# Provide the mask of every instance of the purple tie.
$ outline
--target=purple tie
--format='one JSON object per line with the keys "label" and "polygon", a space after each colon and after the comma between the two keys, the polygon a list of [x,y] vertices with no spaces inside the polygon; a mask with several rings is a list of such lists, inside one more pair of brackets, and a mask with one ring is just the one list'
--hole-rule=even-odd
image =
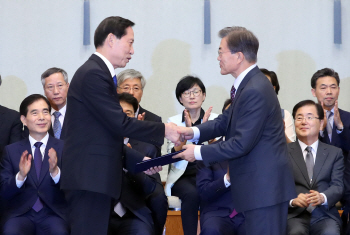
{"label": "purple tie", "polygon": [[233,212],[228,216],[231,218],[232,218],[238,214],[234,208]]}
{"label": "purple tie", "polygon": [[235,90],[234,84],[231,89],[231,101],[232,103],[235,97],[235,93],[236,89]]}
{"label": "purple tie", "polygon": [[[37,141],[34,145],[36,148],[34,154],[34,160],[35,168],[38,180],[40,179],[40,175],[42,163],[42,155],[40,150],[40,146],[44,143],[38,142]],[[38,197],[35,203],[32,208],[37,212],[39,212],[43,207],[43,205],[39,197]]]}

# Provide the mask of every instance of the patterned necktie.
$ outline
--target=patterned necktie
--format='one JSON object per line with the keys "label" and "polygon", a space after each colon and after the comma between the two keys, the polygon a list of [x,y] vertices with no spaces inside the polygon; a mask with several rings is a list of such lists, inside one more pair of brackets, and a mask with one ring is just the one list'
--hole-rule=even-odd
{"label": "patterned necktie", "polygon": [[313,172],[314,164],[314,160],[312,152],[311,153],[312,148],[309,146],[308,145],[305,149],[307,152],[305,159],[305,161],[310,182],[312,182]]}
{"label": "patterned necktie", "polygon": [[117,87],[117,78],[115,74],[113,77],[113,82],[114,80],[115,87]]}
{"label": "patterned necktie", "polygon": [[60,137],[62,129],[61,124],[59,120],[59,116],[61,116],[61,113],[57,111],[56,110],[53,114],[55,118],[53,126],[53,129],[55,138],[60,139]]}
{"label": "patterned necktie", "polygon": [[230,91],[231,97],[231,101],[232,103],[235,97],[235,94],[236,90],[234,86],[234,84],[231,89],[231,93]]}
{"label": "patterned necktie", "polygon": [[328,110],[326,114],[327,116],[327,127],[326,125],[327,132],[330,140],[331,142],[332,134],[332,125],[331,120],[332,122],[331,117],[333,116],[333,112],[329,111]]}
{"label": "patterned necktie", "polygon": [[[40,146],[44,143],[38,142],[37,141],[34,145],[36,148],[34,154],[34,160],[35,168],[38,180],[40,179],[40,175],[42,163],[42,155],[40,150]],[[41,201],[38,197],[35,203],[32,208],[37,212],[41,210],[43,207],[43,205]]]}

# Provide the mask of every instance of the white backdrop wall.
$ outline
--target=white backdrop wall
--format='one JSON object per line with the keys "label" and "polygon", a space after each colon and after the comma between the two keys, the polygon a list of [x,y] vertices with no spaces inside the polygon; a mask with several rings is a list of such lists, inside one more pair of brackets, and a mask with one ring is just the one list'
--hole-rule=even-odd
{"label": "white backdrop wall", "polygon": [[[169,117],[181,112],[183,108],[176,99],[174,90],[179,79],[188,74],[194,74],[202,79],[207,88],[207,96],[203,108],[214,106],[213,112],[220,113],[224,100],[229,97],[229,91],[234,80],[231,75],[221,76],[217,59],[217,52],[220,40],[216,33],[224,27],[236,25],[243,26],[254,32],[260,42],[258,57],[258,67],[273,70],[277,73],[281,87],[279,98],[282,107],[290,111],[297,102],[304,99],[313,99],[310,90],[310,78],[316,70],[326,67],[334,68],[341,76],[339,106],[344,109],[350,111],[350,102],[348,93],[350,86],[350,14],[350,1],[342,0],[342,45],[333,44],[333,0],[295,0],[291,1],[269,0],[211,0],[211,44],[204,45],[203,15],[204,0],[90,0],[91,30],[91,45],[83,47],[83,0],[64,0],[50,1],[36,0],[26,1],[0,0],[0,73],[4,81],[0,88],[0,104],[17,110],[22,99],[32,93],[43,93],[39,77],[47,68],[55,66],[65,69],[71,79],[78,67],[94,52],[93,39],[94,30],[101,21],[108,16],[117,15],[127,18],[135,22],[135,54],[126,68],[133,68],[142,72],[146,79],[147,83],[141,103],[143,107],[161,116],[165,122]],[[117,74],[123,69],[117,69]]]}

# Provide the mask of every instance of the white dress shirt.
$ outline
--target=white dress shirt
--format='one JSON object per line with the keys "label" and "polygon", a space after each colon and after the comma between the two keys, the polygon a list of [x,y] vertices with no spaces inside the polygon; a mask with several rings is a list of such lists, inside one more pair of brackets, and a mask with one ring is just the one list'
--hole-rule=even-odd
{"label": "white dress shirt", "polygon": [[[61,125],[61,128],[63,128],[63,124],[66,111],[66,105],[63,107],[59,110],[58,109],[58,113],[59,111],[61,115],[59,117],[59,121]],[[52,114],[57,111],[57,110],[56,110],[52,108],[51,111],[51,119],[52,129],[54,124],[55,118],[56,117]]]}
{"label": "white dress shirt", "polygon": [[114,68],[110,61],[101,54],[97,52],[94,53],[94,54],[101,58],[104,62],[109,70],[112,77],[116,76]]}
{"label": "white dress shirt", "polygon": [[[32,153],[32,155],[33,159],[37,156],[34,155],[36,147],[33,145],[37,142],[41,142],[42,144],[40,147],[40,151],[42,155],[42,160],[44,160],[45,152],[45,151],[49,137],[49,136],[48,132],[45,137],[42,140],[38,141],[29,135],[29,140],[33,155]],[[27,178],[27,176],[25,177],[23,181],[22,181],[18,179],[19,171],[16,176],[16,184],[18,188],[21,188],[26,180]],[[60,178],[60,170],[58,166],[58,174],[54,177],[50,174],[56,185],[59,182]],[[33,163],[33,161],[32,160],[32,165]]]}

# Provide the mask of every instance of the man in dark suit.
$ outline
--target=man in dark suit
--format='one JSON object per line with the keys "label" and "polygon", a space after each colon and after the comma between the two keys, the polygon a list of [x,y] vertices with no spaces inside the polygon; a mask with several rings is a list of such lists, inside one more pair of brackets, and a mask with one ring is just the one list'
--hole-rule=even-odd
{"label": "man in dark suit", "polygon": [[341,149],[324,143],[318,140],[319,132],[322,128],[324,119],[324,114],[322,106],[310,100],[305,100],[298,103],[293,109],[293,117],[295,121],[295,128],[298,141],[288,144],[288,149],[289,155],[293,168],[295,185],[298,196],[290,201],[288,217],[288,234],[294,235],[335,234],[340,234],[342,222],[335,204],[341,199],[344,187],[343,184],[343,174],[344,166],[343,155]]}
{"label": "man in dark suit", "polygon": [[6,210],[2,221],[3,227],[2,234],[38,235],[55,234],[60,235],[69,234],[68,227],[66,220],[66,213],[67,205],[63,193],[60,189],[61,161],[63,146],[63,142],[52,137],[48,134],[48,130],[51,124],[50,105],[48,100],[42,95],[35,94],[29,96],[22,101],[20,108],[21,120],[28,128],[30,137],[5,147],[4,156],[0,166],[0,175],[1,195],[6,202]]}
{"label": "man in dark suit", "polygon": [[[132,95],[137,99],[138,103],[138,107],[135,113],[135,117],[141,120],[152,121],[161,123],[162,121],[161,117],[145,109],[139,105],[141,101],[146,83],[146,81],[143,76],[140,72],[133,69],[126,69],[119,73],[117,76],[118,85],[117,90],[118,94],[124,93],[128,93]],[[157,149],[157,157],[161,155],[161,146],[155,145]]]}
{"label": "man in dark suit", "polygon": [[[21,135],[23,127],[23,126],[20,120],[20,116],[18,112],[0,105],[0,160],[2,159],[3,149],[4,149],[6,145],[19,141],[21,139]],[[2,82],[0,75],[0,86]]]}
{"label": "man in dark suit", "polygon": [[[148,207],[151,211],[154,224],[154,234],[161,235],[163,231],[166,220],[168,208],[168,203],[161,180],[159,173],[155,173],[157,174],[152,175],[156,182],[153,192],[147,196],[146,201]],[[158,153],[157,149],[154,145],[133,139],[125,138],[124,140],[124,144],[128,144],[128,146],[135,150],[152,159],[158,157]],[[119,96],[119,101],[124,113],[125,113],[130,117],[136,117],[135,113],[138,109],[138,103],[137,99],[128,93],[121,93]]]}
{"label": "man in dark suit", "polygon": [[218,53],[222,75],[230,74],[236,78],[231,91],[232,104],[229,109],[217,118],[193,128],[178,127],[184,139],[201,142],[220,136],[225,136],[227,140],[217,144],[200,146],[201,145],[187,145],[182,148],[187,149],[177,156],[189,161],[202,160],[207,167],[221,161],[229,160],[229,168],[232,187],[231,188],[233,205],[237,212],[244,212],[246,233],[254,235],[259,234],[281,235],[286,233],[288,201],[295,196],[294,182],[288,160],[286,142],[279,103],[272,86],[268,79],[260,71],[256,65],[259,42],[253,33],[242,27],[229,27],[222,30],[218,33],[222,38]]}
{"label": "man in dark suit", "polygon": [[134,52],[133,48],[134,36],[132,27],[134,23],[129,20],[119,17],[108,17],[101,22],[95,31],[94,40],[96,51],[76,72],[71,81],[68,93],[67,104],[67,110],[61,138],[65,140],[65,146],[63,152],[63,169],[61,187],[67,191],[66,195],[70,206],[70,216],[71,234],[107,234],[110,214],[113,198],[118,201],[121,191],[121,186],[123,158],[128,161],[130,154],[134,155],[135,162],[143,160],[143,155],[134,150],[124,147],[123,138],[127,137],[145,141],[157,145],[162,145],[164,136],[179,144],[177,129],[174,124],[166,124],[143,121],[127,117],[123,112],[120,106],[116,89],[116,78],[114,69],[126,66]]}
{"label": "man in dark suit", "polygon": [[67,72],[60,68],[53,67],[46,70],[41,76],[41,80],[44,90],[45,95],[49,101],[51,105],[52,109],[51,114],[52,116],[51,121],[52,125],[49,130],[49,134],[59,139],[60,139],[62,129],[66,111],[66,102],[69,85]]}
{"label": "man in dark suit", "polygon": [[196,182],[200,200],[200,221],[201,235],[229,235],[233,234],[238,235],[245,235],[244,220],[244,215],[241,213],[237,213],[234,209],[230,189],[231,184],[229,175],[227,173],[228,165],[227,161],[217,163],[207,168],[202,161],[198,161],[196,166],[197,168]]}
{"label": "man in dark suit", "polygon": [[[338,107],[338,98],[340,91],[340,79],[338,73],[328,67],[323,69],[319,70],[312,76],[311,81],[312,92],[313,96],[317,98],[319,104],[321,104],[324,110],[324,122],[320,132],[319,138],[322,142],[341,148],[343,152],[345,164],[344,175],[344,180],[345,192],[342,201],[344,205],[343,219],[345,228],[348,220],[350,209],[350,161],[349,156],[350,144],[350,113],[339,108]],[[348,232],[350,235],[350,226],[348,226]]]}

